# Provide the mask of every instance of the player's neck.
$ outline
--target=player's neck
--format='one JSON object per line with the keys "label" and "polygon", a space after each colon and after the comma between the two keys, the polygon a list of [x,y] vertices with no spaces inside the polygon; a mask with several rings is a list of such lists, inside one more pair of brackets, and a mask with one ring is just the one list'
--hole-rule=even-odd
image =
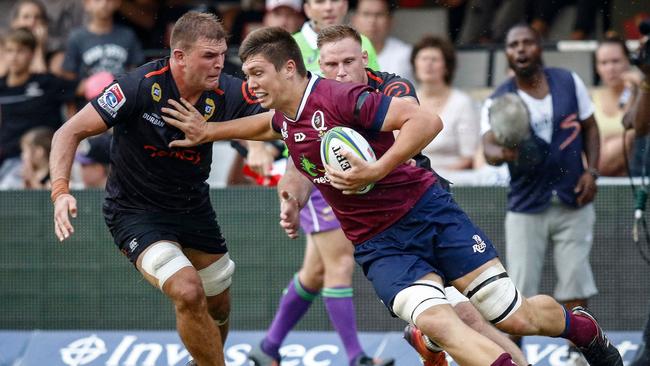
{"label": "player's neck", "polygon": [[193,104],[195,104],[204,91],[202,87],[195,88],[191,87],[191,85],[184,80],[185,73],[181,66],[172,58],[170,58],[169,62],[171,74],[174,81],[181,97]]}
{"label": "player's neck", "polygon": [[304,95],[309,84],[310,78],[306,77],[300,77],[292,83],[291,87],[287,89],[290,93],[286,99],[286,103],[282,103],[283,105],[277,107],[276,109],[280,110],[283,114],[290,118],[295,120],[297,118],[297,114]]}

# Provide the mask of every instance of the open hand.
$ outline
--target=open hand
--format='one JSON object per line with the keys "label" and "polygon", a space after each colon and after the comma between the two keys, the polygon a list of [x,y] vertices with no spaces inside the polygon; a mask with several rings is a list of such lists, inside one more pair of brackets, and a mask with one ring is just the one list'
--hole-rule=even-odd
{"label": "open hand", "polygon": [[69,215],[76,219],[77,211],[76,199],[70,194],[61,194],[56,200],[54,204],[54,221],[55,233],[60,242],[70,237],[74,233],[74,229],[70,221]]}
{"label": "open hand", "polygon": [[299,214],[300,210],[298,201],[288,191],[281,191],[281,196],[280,226],[281,226],[289,238],[294,239],[298,237],[298,234],[300,218]]}
{"label": "open hand", "polygon": [[170,148],[175,147],[190,147],[199,145],[203,143],[207,142],[207,122],[203,116],[193,105],[183,98],[180,98],[181,103],[169,98],[168,102],[171,107],[164,107],[160,110],[165,114],[161,117],[165,122],[181,130],[185,135],[185,139],[172,141],[169,145]]}

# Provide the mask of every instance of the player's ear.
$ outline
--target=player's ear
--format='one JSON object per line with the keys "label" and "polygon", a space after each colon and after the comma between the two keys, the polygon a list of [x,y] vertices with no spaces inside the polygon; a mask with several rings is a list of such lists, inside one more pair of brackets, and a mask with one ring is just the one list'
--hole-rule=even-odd
{"label": "player's ear", "polygon": [[368,54],[366,50],[362,50],[362,62],[364,67],[367,67],[368,65]]}
{"label": "player's ear", "polygon": [[185,63],[184,57],[185,55],[184,51],[178,48],[174,48],[172,51],[172,58],[179,64],[184,65]]}
{"label": "player's ear", "polygon": [[296,64],[294,60],[290,59],[285,63],[285,65],[284,70],[286,79],[288,79],[292,77],[295,74],[296,70]]}

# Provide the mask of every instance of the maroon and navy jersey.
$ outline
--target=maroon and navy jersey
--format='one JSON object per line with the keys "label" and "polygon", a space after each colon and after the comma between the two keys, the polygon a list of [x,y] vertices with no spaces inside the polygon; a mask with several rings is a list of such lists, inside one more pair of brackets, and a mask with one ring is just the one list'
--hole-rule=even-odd
{"label": "maroon and navy jersey", "polygon": [[345,126],[354,129],[366,138],[379,158],[394,144],[393,133],[380,131],[392,98],[362,84],[341,83],[312,75],[303,97],[295,121],[280,112],[275,113],[272,122],[273,128],[282,135],[295,165],[301,173],[311,180],[321,192],[339,220],[346,235],[353,243],[361,243],[384,230],[397,221],[409,211],[435,179],[430,171],[405,164],[399,166],[384,178],[376,183],[373,189],[362,195],[345,195],[339,190],[330,185],[320,155],[320,145],[321,139],[327,130],[337,126]]}
{"label": "maroon and navy jersey", "polygon": [[[212,158],[212,142],[189,148],[168,148],[171,141],[183,138],[183,133],[175,127],[166,124],[161,117],[161,108],[167,106],[169,98],[180,102],[180,95],[170,70],[168,59],[160,59],[146,64],[126,74],[120,76],[100,95],[91,101],[92,106],[98,111],[106,124],[114,129],[111,150],[111,170],[107,184],[107,198],[104,212],[110,214],[116,211],[191,213],[200,213],[212,210],[209,198],[209,187],[206,181],[209,175]],[[261,108],[243,81],[222,72],[218,89],[204,92],[194,106],[202,113],[208,122],[225,121],[262,112]]]}

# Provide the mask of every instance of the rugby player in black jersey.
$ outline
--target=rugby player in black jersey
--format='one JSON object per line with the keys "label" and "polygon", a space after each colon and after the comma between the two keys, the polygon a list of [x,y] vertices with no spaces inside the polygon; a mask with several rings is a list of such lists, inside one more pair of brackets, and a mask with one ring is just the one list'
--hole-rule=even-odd
{"label": "rugby player in black jersey", "polygon": [[169,57],[148,63],[118,78],[60,128],[55,135],[50,159],[56,235],[62,242],[75,232],[70,219],[77,216],[77,202],[68,189],[70,171],[78,143],[85,138],[113,128],[111,151],[111,170],[106,187],[107,195],[103,208],[106,223],[118,247],[149,283],[160,288],[175,306],[178,334],[198,366],[224,365],[223,344],[227,335],[230,306],[229,288],[235,265],[231,260],[209,199],[208,177],[212,158],[212,143],[189,148],[170,148],[168,143],[183,136],[182,132],[162,120],[161,108],[167,106],[170,99],[192,104],[209,124],[258,113],[262,110],[243,81],[222,73],[227,48],[225,32],[219,20],[211,14],[188,12],[177,21],[171,34],[171,53]]}

